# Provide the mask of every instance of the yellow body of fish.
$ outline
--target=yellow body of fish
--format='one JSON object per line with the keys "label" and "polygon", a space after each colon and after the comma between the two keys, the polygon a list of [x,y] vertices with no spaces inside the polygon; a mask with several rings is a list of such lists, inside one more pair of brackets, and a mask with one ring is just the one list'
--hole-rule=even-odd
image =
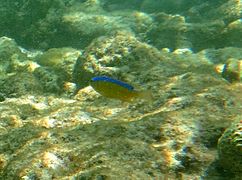
{"label": "yellow body of fish", "polygon": [[151,100],[151,93],[148,91],[139,91],[131,90],[114,83],[99,81],[95,82],[92,82],[90,83],[91,85],[94,89],[96,91],[100,94],[104,96],[109,98],[118,99],[122,101],[125,101],[130,102],[137,98],[143,98],[141,99]]}

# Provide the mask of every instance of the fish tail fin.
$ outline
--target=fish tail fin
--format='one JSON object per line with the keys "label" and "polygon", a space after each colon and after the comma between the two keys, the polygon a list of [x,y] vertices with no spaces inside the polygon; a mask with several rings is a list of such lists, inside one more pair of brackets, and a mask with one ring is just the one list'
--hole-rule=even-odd
{"label": "fish tail fin", "polygon": [[138,97],[150,102],[153,100],[152,92],[149,90],[145,91],[143,91],[139,92]]}

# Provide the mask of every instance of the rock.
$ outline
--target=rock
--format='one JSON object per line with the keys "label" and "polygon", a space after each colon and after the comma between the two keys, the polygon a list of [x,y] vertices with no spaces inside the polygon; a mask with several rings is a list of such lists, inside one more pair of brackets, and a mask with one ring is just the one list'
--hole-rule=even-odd
{"label": "rock", "polygon": [[[161,59],[161,55],[157,49],[150,46],[137,40],[136,37],[129,33],[125,32],[119,32],[114,35],[110,36],[102,37],[95,40],[86,48],[84,54],[77,61],[73,75],[75,83],[80,87],[84,87],[88,85],[88,82],[93,76],[102,75],[118,76],[124,78],[132,78],[131,75],[138,73],[137,69],[145,69],[150,66],[153,66],[153,62]],[[134,79],[130,80],[131,81],[135,81]],[[140,63],[144,61],[146,63]]]}
{"label": "rock", "polygon": [[219,161],[221,166],[227,170],[240,176],[241,178],[242,170],[242,124],[242,120],[239,119],[232,123],[232,125],[226,129],[226,130],[221,137],[218,142],[218,147]]}
{"label": "rock", "polygon": [[227,42],[228,46],[241,47],[242,47],[242,42],[241,38],[238,38],[241,36],[242,32],[242,19],[238,19],[228,24],[228,26],[223,30],[222,34]]}
{"label": "rock", "polygon": [[227,1],[221,1],[221,3],[214,2],[210,2],[211,4],[209,8],[210,8],[209,12],[205,11],[203,12],[205,17],[209,17],[212,19],[221,19],[227,24],[236,20],[241,17],[241,8],[242,10],[241,2],[237,0],[231,0]]}
{"label": "rock", "polygon": [[17,97],[28,94],[38,94],[43,92],[43,88],[44,88],[39,82],[37,78],[35,78],[33,74],[29,72],[17,72],[19,73],[15,73],[2,79],[0,79],[0,93],[5,97]]}
{"label": "rock", "polygon": [[56,72],[60,74],[64,77],[65,81],[71,81],[72,77],[72,73],[74,68],[74,64],[76,63],[77,58],[81,55],[81,51],[71,48],[53,48],[36,57],[36,59],[37,63],[41,65],[41,66],[48,67]]}
{"label": "rock", "polygon": [[197,53],[207,59],[210,63],[217,64],[225,64],[227,60],[231,58],[238,59],[242,59],[242,48],[234,47],[223,47],[225,48],[215,49],[206,49],[199,52]]}
{"label": "rock", "polygon": [[60,72],[57,72],[50,68],[46,67],[38,67],[38,69],[37,67],[33,73],[33,74],[37,80],[38,78],[39,83],[46,94],[47,93],[60,94],[64,92],[64,90],[63,88],[66,78],[65,74],[63,74],[59,71]]}
{"label": "rock", "polygon": [[28,60],[26,54],[24,54],[13,39],[6,37],[1,37],[0,40],[0,72],[1,78],[5,76],[6,74],[11,72],[17,70],[15,65],[17,62],[23,62]]}
{"label": "rock", "polygon": [[[173,179],[180,177],[189,178],[193,175],[200,177],[205,176],[207,168],[216,160],[214,144],[231,117],[239,111],[240,106],[236,101],[241,93],[237,88],[230,86],[213,71],[213,64],[208,62],[205,54],[197,54],[188,49],[181,49],[171,52],[167,49],[159,50],[139,40],[134,36],[124,31],[110,36],[106,36],[96,40],[86,48],[82,56],[78,56],[80,65],[75,64],[76,78],[80,78],[80,82],[83,87],[75,97],[71,99],[63,95],[46,93],[48,87],[41,84],[42,81],[50,86],[56,82],[51,80],[59,77],[54,71],[62,61],[47,62],[40,60],[42,64],[30,71],[39,81],[40,86],[45,88],[39,96],[28,90],[28,94],[18,97],[6,98],[0,105],[0,154],[0,176],[5,179],[14,178],[37,179],[66,178],[104,178],[119,179],[127,176],[127,172],[131,173],[134,179],[166,178]],[[89,80],[87,75],[93,76],[106,73],[111,76],[122,78],[139,88],[152,91],[154,97],[150,104],[143,101],[137,101],[130,104],[123,104],[118,101],[106,99],[95,92],[84,80]],[[15,77],[9,84],[14,84]]]}
{"label": "rock", "polygon": [[35,63],[30,60],[34,57],[30,57],[31,53],[26,51],[18,46],[14,40],[3,36],[0,40],[0,86],[1,102],[6,98],[13,97],[18,97],[30,93],[38,94],[38,93],[42,92],[42,88],[39,83],[37,79],[33,76],[32,72],[36,67]]}
{"label": "rock", "polygon": [[132,0],[134,1],[127,0],[123,0],[122,2],[118,0],[101,0],[101,1],[103,5],[104,10],[110,11],[121,10],[125,10],[130,9],[135,10],[139,10],[141,5],[143,1],[144,0]]}
{"label": "rock", "polygon": [[[63,1],[58,0],[50,1],[46,1],[38,0],[33,3],[33,1],[9,2],[2,2],[2,5],[0,9],[0,20],[1,18],[0,26],[5,27],[2,32],[8,36],[14,37],[17,42],[26,47],[48,48],[56,42],[61,43],[60,39],[64,40],[63,39],[63,34],[61,35],[56,29],[59,23],[61,14],[68,4]],[[59,36],[59,38],[55,37]]]}
{"label": "rock", "polygon": [[141,5],[142,12],[143,11],[151,13],[158,12],[163,12],[173,14],[186,11],[188,9],[193,6],[197,4],[197,2],[190,0],[172,0],[168,1],[164,0],[144,0]]}
{"label": "rock", "polygon": [[187,30],[188,28],[184,16],[178,15],[171,15],[163,13],[157,13],[154,18],[155,18],[154,25],[150,27],[152,28],[147,32],[147,36],[150,42],[151,43],[156,47],[160,49],[161,48],[179,49],[180,48],[190,48],[192,47],[192,43],[187,38]]}
{"label": "rock", "polygon": [[[235,170],[241,167],[241,145],[241,103],[241,83],[237,80],[240,75],[241,45],[241,41],[236,39],[240,34],[241,2],[236,0],[204,1],[184,0],[171,1],[157,0],[136,0],[132,1],[104,0],[31,0],[18,2],[2,2],[0,6],[0,22],[1,32],[16,37],[18,44],[12,39],[4,37],[0,42],[0,179],[181,179],[230,179],[234,177],[240,178],[242,173]],[[151,92],[154,98],[149,102],[138,99],[131,103],[122,103],[118,100],[108,99],[97,93],[88,83],[90,78],[98,75],[107,75],[131,84],[136,91],[143,90]],[[219,76],[214,71],[214,66],[223,65]],[[228,127],[236,116],[236,121],[222,136],[224,129]],[[74,96],[68,96],[74,91],[75,85],[80,91]],[[230,81],[235,83],[228,83],[222,78],[221,74]],[[41,52],[27,49],[48,49]],[[233,44],[232,40],[237,47],[226,47]],[[231,168],[230,157],[234,161]],[[17,46],[24,44],[25,49]],[[219,161],[222,166],[216,166]],[[215,159],[219,153],[219,160]]]}

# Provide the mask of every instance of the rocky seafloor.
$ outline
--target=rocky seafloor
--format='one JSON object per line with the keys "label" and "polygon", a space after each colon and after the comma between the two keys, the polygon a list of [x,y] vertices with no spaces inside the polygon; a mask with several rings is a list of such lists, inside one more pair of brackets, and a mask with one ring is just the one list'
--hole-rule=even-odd
{"label": "rocky seafloor", "polygon": [[[17,1],[13,3],[0,0],[0,81],[0,178],[5,180],[18,179],[32,180],[39,179],[98,179],[178,179],[239,180],[242,175],[242,69],[242,38],[241,2],[236,0],[202,1],[177,0],[173,1],[154,0],[132,1],[105,0],[69,1],[60,0],[48,1]],[[139,99],[129,103],[103,97],[89,86],[90,77],[105,75],[128,82],[138,90],[149,90],[153,94],[152,102]]]}

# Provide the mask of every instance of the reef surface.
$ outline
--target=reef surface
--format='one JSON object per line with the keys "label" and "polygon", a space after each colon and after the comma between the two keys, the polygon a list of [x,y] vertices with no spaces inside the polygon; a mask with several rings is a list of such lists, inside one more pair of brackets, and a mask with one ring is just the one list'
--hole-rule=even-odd
{"label": "reef surface", "polygon": [[[0,82],[0,179],[128,179],[235,179],[242,177],[242,129],[241,125],[242,93],[242,40],[241,12],[242,8],[240,1],[233,0],[213,2],[214,1],[170,1],[122,1],[91,0],[81,1],[51,1],[32,0],[14,3],[1,2],[0,9]],[[149,90],[153,96],[152,102],[138,99],[131,103],[106,98],[97,93],[89,84],[91,77],[106,75],[132,84],[138,90]]]}

